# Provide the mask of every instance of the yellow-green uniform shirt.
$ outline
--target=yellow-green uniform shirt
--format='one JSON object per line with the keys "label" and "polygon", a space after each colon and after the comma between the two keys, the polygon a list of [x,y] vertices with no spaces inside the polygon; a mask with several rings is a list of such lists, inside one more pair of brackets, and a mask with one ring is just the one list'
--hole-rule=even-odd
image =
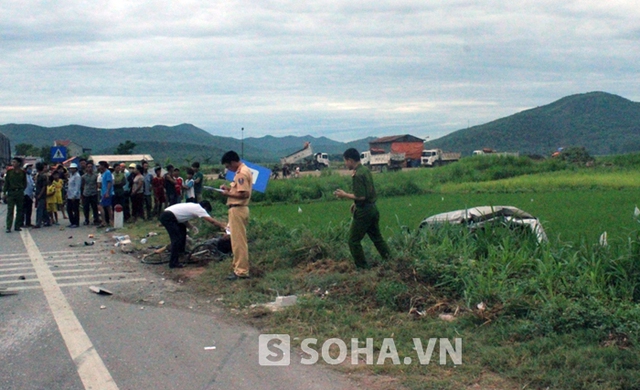
{"label": "yellow-green uniform shirt", "polygon": [[234,179],[230,186],[230,193],[235,194],[241,192],[248,192],[249,196],[245,199],[231,198],[230,196],[227,200],[227,205],[237,205],[246,206],[249,204],[252,188],[252,175],[250,170],[245,164],[241,163],[238,169],[235,173]]}
{"label": "yellow-green uniform shirt", "polygon": [[355,200],[354,203],[358,206],[362,206],[376,202],[377,198],[372,175],[369,169],[361,164],[359,164],[354,171],[352,178],[352,182],[353,192],[356,198],[366,198],[363,200]]}

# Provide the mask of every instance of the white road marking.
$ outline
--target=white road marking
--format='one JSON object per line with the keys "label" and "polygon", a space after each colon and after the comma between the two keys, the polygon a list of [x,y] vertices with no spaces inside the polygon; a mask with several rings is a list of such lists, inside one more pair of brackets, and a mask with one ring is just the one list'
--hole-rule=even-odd
{"label": "white road marking", "polygon": [[[97,265],[96,262],[92,262],[88,263],[79,263],[59,264],[50,264],[50,268],[53,269],[62,269],[62,267],[68,267],[85,266],[90,265],[94,266]],[[109,265],[104,263],[103,263],[100,265]]]}
{"label": "white road marking", "polygon": [[53,274],[68,273],[87,272],[92,271],[90,272],[103,271],[112,270],[112,268],[84,268],[78,269],[58,270],[53,270],[52,272]]}
{"label": "white road marking", "polygon": [[31,265],[30,259],[26,261],[13,263],[6,263],[0,264],[0,270],[5,269],[2,267],[17,266],[28,264],[30,267]]}
{"label": "white road marking", "polygon": [[70,253],[71,252],[64,250],[66,251],[54,251],[42,252],[43,257],[44,256],[51,255],[63,254],[61,255],[71,256],[87,254],[97,254],[100,252],[94,251],[81,251]]}
{"label": "white road marking", "polygon": [[81,278],[86,278],[107,277],[119,277],[124,278],[128,275],[131,275],[131,273],[125,273],[121,272],[119,273],[107,273],[103,274],[81,275],[59,276],[56,277],[56,280],[74,279]]}
{"label": "white road marking", "polygon": [[19,284],[33,282],[38,282],[38,281],[37,277],[36,279],[32,279],[16,280],[4,281],[0,281],[0,285],[15,284]]}
{"label": "white road marking", "polygon": [[[69,283],[59,283],[58,286],[61,287],[70,287],[91,285],[95,285],[99,286],[104,284],[121,283],[138,282],[148,280],[145,278],[137,278],[135,279],[109,280],[101,281],[88,281]],[[27,290],[40,289],[43,287],[40,285],[31,285],[33,286],[28,286],[10,287],[11,290]]]}
{"label": "white road marking", "polygon": [[48,262],[49,262],[51,258],[67,260],[90,260],[95,259],[95,258],[100,256],[104,256],[104,254],[89,254],[87,255],[71,256],[57,255],[47,256],[49,257],[44,260]]}
{"label": "white road marking", "polygon": [[73,361],[76,365],[77,371],[85,389],[104,390],[117,390],[118,386],[113,379],[70,306],[61,289],[29,232],[25,228],[20,234],[41,284],[44,294]]}
{"label": "white road marking", "polygon": [[114,283],[134,282],[141,281],[146,281],[146,279],[144,278],[138,278],[136,279],[111,280],[101,281],[88,281],[69,283],[62,283],[58,285],[61,287],[81,286],[90,285],[98,285]]}
{"label": "white road marking", "polygon": [[30,270],[32,269],[32,265],[30,263],[29,265],[24,267],[6,268],[0,268],[0,271],[6,272],[7,271],[12,271],[23,270],[27,269]]}
{"label": "white road marking", "polygon": [[8,259],[12,260],[19,259],[28,259],[30,258],[23,253],[18,253],[20,254],[4,254],[0,256],[0,259]]}

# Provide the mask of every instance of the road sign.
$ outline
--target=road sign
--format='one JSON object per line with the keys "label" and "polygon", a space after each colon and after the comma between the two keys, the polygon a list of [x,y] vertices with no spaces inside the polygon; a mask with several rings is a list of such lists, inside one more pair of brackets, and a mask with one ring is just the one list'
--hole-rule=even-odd
{"label": "road sign", "polygon": [[[252,174],[252,182],[253,180],[252,190],[264,193],[266,190],[267,185],[272,173],[269,169],[253,163],[243,160],[241,160],[250,170]],[[228,171],[225,177],[225,180],[232,181],[235,176],[235,173],[231,171]]]}
{"label": "road sign", "polygon": [[54,146],[56,147],[51,147],[51,162],[64,162],[67,158],[67,151],[66,147],[62,146]]}

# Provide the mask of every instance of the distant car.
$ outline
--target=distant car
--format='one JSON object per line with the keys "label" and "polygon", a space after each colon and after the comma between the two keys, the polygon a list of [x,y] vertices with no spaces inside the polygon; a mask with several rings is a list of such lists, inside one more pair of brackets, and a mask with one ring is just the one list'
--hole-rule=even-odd
{"label": "distant car", "polygon": [[447,212],[431,216],[423,220],[420,224],[421,229],[428,226],[435,226],[443,224],[461,224],[466,225],[473,229],[478,229],[489,223],[499,222],[511,227],[520,226],[528,228],[536,237],[539,242],[548,241],[547,236],[539,220],[531,214],[512,206],[480,206],[471,208]]}

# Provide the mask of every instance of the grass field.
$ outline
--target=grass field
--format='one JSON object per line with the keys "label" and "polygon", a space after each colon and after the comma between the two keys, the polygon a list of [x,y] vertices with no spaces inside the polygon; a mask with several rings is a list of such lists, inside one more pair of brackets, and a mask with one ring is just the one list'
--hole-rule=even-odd
{"label": "grass field", "polygon": [[[584,239],[594,242],[606,230],[610,239],[625,237],[633,230],[640,227],[633,216],[635,205],[640,203],[640,190],[562,190],[550,192],[524,193],[447,193],[383,198],[378,201],[381,217],[381,228],[387,238],[403,226],[415,229],[423,219],[433,214],[465,208],[486,205],[508,205],[520,208],[532,214],[541,220],[549,236],[563,240],[578,241]],[[255,205],[251,208],[252,217],[260,219],[273,219],[292,229],[300,225],[315,231],[350,220],[349,202],[312,202],[295,204]]]}

